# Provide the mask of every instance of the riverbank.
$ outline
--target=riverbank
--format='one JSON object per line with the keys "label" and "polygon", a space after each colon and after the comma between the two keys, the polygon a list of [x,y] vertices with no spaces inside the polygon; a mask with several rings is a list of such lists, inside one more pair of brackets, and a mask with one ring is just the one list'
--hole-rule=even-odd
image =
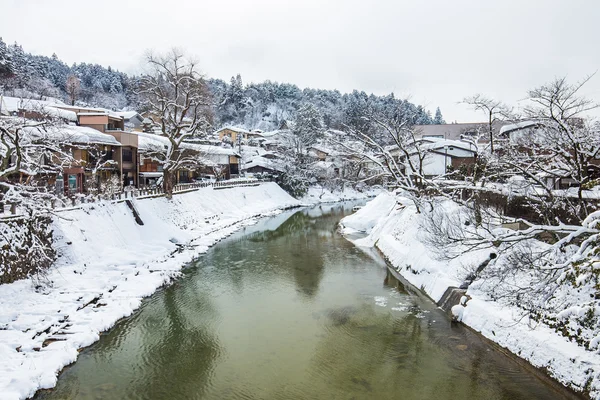
{"label": "riverbank", "polygon": [[374,197],[381,193],[383,189],[375,188],[377,189],[368,188],[363,191],[359,191],[351,187],[347,187],[342,190],[331,190],[321,186],[317,185],[310,187],[305,195],[300,200],[303,204],[314,205],[324,203],[331,203],[352,200],[366,200]]}
{"label": "riverbank", "polygon": [[140,306],[142,300],[179,275],[182,268],[214,244],[243,226],[254,223],[256,218],[301,205],[274,183],[266,183],[259,186],[222,189],[205,188],[176,196],[170,201],[163,198],[133,200],[132,204],[141,221],[137,221],[127,203],[101,203],[87,204],[78,209],[62,212],[53,224],[55,245],[60,256],[55,266],[44,278],[23,280],[0,286],[0,392],[5,400],[32,397],[38,389],[55,387],[59,370],[76,360],[79,350],[97,341],[101,333],[110,328],[120,319],[130,315]]}
{"label": "riverbank", "polygon": [[[341,220],[342,230],[346,235],[360,232],[368,236],[352,241],[359,246],[378,248],[398,272],[410,283],[423,291],[436,302],[440,300],[448,288],[460,286],[467,271],[480,264],[489,257],[489,249],[461,254],[452,260],[440,261],[432,250],[425,245],[422,229],[422,214],[417,214],[414,205],[407,199],[388,193],[382,193],[356,213]],[[524,317],[519,309],[505,306],[491,299],[481,287],[481,282],[476,281],[468,288],[467,295],[470,299],[460,311],[462,322],[494,342],[539,368],[546,370],[548,374],[566,386],[578,391],[588,391],[591,398],[600,399],[600,357],[597,352],[587,350],[557,333],[553,329]],[[450,213],[452,205],[447,205]]]}

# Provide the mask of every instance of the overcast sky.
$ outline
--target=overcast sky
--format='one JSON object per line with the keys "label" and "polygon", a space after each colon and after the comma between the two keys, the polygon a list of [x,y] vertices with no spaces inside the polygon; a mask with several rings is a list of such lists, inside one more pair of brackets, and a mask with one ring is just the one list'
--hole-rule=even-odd
{"label": "overcast sky", "polygon": [[[434,110],[439,105],[447,121],[470,122],[483,117],[458,102],[465,96],[482,93],[514,104],[525,96],[527,90],[564,74],[575,81],[600,69],[600,1],[596,0],[409,0],[174,0],[105,0],[98,2],[75,0],[1,0],[0,34],[7,43],[17,41],[28,52],[50,56],[54,51],[65,63],[90,62],[112,67],[128,73],[139,71],[143,53],[148,49],[165,50],[176,45],[196,57],[206,75],[227,80],[239,72],[245,83],[268,80],[293,83],[299,86],[347,91],[354,89],[377,94],[393,93]],[[600,101],[600,77],[598,73],[587,86],[586,94]]]}

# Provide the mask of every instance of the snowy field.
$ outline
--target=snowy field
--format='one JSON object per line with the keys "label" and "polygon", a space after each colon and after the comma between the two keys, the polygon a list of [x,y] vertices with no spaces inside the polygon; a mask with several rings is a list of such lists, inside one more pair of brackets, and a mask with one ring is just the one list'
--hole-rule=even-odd
{"label": "snowy field", "polygon": [[269,215],[300,204],[273,182],[254,187],[241,187],[217,190],[209,188],[175,196],[170,202],[164,198],[133,200],[143,222],[143,226],[137,224],[126,203],[106,203],[86,204],[82,208],[63,212],[54,224],[55,244],[60,256],[41,288],[36,289],[37,281],[30,279],[0,286],[0,396],[3,400],[22,399],[33,396],[38,389],[55,387],[59,370],[76,360],[79,349],[97,341],[101,332],[110,328],[120,319],[130,315],[140,306],[142,299],[179,275],[183,267],[218,241],[243,226],[253,224],[257,217]]}
{"label": "snowy field", "polygon": [[[434,252],[423,244],[420,217],[413,204],[407,199],[388,193],[382,193],[356,213],[341,220],[341,230],[345,234],[365,233],[366,237],[353,241],[358,246],[378,248],[403,277],[416,287],[422,289],[436,302],[440,300],[447,288],[460,286],[466,268],[480,264],[489,256],[489,249],[465,254],[449,261],[438,261]],[[523,317],[518,309],[506,307],[490,299],[475,280],[466,293],[470,298],[465,307],[458,310],[463,323],[517,355],[527,360],[533,365],[547,370],[549,374],[562,383],[577,390],[588,389],[592,398],[600,400],[600,356],[597,351],[589,351],[545,326]],[[452,205],[447,205],[448,212],[452,212]]]}

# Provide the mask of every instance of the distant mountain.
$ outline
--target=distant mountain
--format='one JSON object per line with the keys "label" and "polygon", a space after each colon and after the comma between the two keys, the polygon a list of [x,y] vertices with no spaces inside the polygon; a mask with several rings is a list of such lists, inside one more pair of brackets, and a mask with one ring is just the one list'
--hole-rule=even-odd
{"label": "distant mountain", "polygon": [[[361,123],[360,119],[367,107],[392,110],[401,107],[411,112],[416,124],[433,124],[434,119],[429,111],[420,106],[401,99],[396,99],[393,94],[382,96],[368,95],[364,92],[355,91],[343,94],[336,90],[302,89],[292,84],[267,81],[256,84],[244,85],[241,76],[237,75],[228,83],[219,79],[209,79],[207,83],[213,96],[214,102],[215,126],[237,125],[252,129],[270,130],[277,129],[283,121],[293,119],[297,110],[302,104],[311,103],[321,112],[327,127],[339,129],[346,124],[357,126]],[[68,66],[54,54],[50,57],[35,55],[25,52],[19,44],[7,45],[0,37],[0,92],[7,95],[39,98],[56,97],[68,102],[67,81],[70,76],[78,77],[77,101],[88,105],[116,109],[130,108],[139,109],[135,88],[139,78],[96,64],[79,63]],[[442,121],[441,112],[436,117],[435,122]]]}

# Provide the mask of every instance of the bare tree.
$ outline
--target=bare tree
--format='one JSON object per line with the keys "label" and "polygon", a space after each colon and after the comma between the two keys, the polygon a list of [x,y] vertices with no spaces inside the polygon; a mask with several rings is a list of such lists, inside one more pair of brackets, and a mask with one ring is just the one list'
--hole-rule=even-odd
{"label": "bare tree", "polygon": [[149,70],[147,74],[142,76],[140,86],[139,95],[151,114],[156,116],[156,120],[160,127],[161,134],[168,139],[163,166],[163,189],[168,198],[172,197],[175,175],[176,171],[186,162],[185,156],[181,150],[182,143],[188,138],[204,134],[211,124],[210,95],[205,81],[198,69],[197,63],[186,58],[182,52],[177,49],[173,49],[165,55],[148,54],[146,58]]}
{"label": "bare tree", "polygon": [[75,105],[75,101],[76,101],[79,95],[80,91],[80,80],[77,76],[72,74],[73,75],[69,75],[66,81],[66,90],[69,96],[70,102],[71,100],[71,105]]}
{"label": "bare tree", "polygon": [[49,202],[57,199],[56,194],[46,186],[45,177],[58,174],[62,170],[60,164],[45,162],[53,157],[62,160],[70,160],[70,153],[66,152],[62,142],[57,139],[51,130],[52,122],[39,122],[10,117],[0,117],[0,204],[7,204],[18,211],[19,216],[11,221],[3,221],[2,234],[0,238],[0,246],[3,250],[0,254],[0,283],[6,283],[32,275],[43,274],[53,263],[56,253],[52,247],[52,232],[50,228],[51,219],[49,215],[52,211]]}
{"label": "bare tree", "polygon": [[414,128],[414,116],[411,110],[399,107],[391,112],[385,112],[369,109],[362,117],[371,132],[367,133],[351,127],[345,127],[350,135],[360,145],[352,144],[340,140],[335,142],[346,152],[355,156],[350,158],[362,164],[367,162],[376,167],[378,173],[366,177],[370,180],[380,178],[390,179],[395,186],[411,196],[418,210],[420,210],[420,199],[426,189],[436,189],[441,182],[429,179],[426,175],[427,158],[430,152],[425,143],[419,139],[419,134]]}
{"label": "bare tree", "polygon": [[[593,185],[600,174],[600,128],[597,123],[587,118],[585,113],[598,107],[596,103],[579,95],[580,88],[589,80],[589,77],[575,84],[569,84],[563,77],[529,91],[529,101],[524,111],[529,127],[513,132],[509,138],[504,140],[502,149],[490,159],[496,167],[496,176],[507,177],[520,175],[537,188],[529,193],[515,193],[525,197],[539,209],[539,214],[546,217],[546,223],[553,224],[559,212],[572,223],[583,221],[589,213],[589,203],[584,197],[584,191]],[[568,179],[576,189],[568,190],[557,190],[562,179]]]}
{"label": "bare tree", "polygon": [[488,125],[488,134],[490,146],[490,152],[494,153],[494,135],[493,126],[495,122],[510,118],[511,109],[502,102],[484,96],[480,94],[476,94],[466,98],[462,102],[472,106],[473,110],[485,112]]}
{"label": "bare tree", "polygon": [[[439,204],[425,213],[421,229],[428,245],[437,250],[440,258],[452,258],[465,252],[486,250],[494,256],[479,265],[471,265],[466,284],[478,279],[478,290],[484,290],[492,299],[519,307],[533,320],[544,323],[566,336],[591,349],[599,343],[593,339],[600,334],[600,297],[597,292],[600,287],[600,213],[597,209],[597,199],[589,200],[595,194],[586,190],[599,183],[600,133],[597,126],[585,113],[598,107],[596,103],[580,95],[581,87],[591,78],[587,77],[583,81],[572,84],[561,78],[529,91],[529,103],[524,110],[529,128],[511,136],[490,158],[494,176],[488,175],[488,179],[501,178],[494,183],[500,192],[533,203],[544,219],[540,222],[532,222],[522,218],[510,220],[519,223],[520,230],[507,229],[500,225],[506,218],[484,202],[479,222],[473,202],[463,202],[459,213],[454,206],[445,211]],[[567,177],[577,188],[565,190],[547,186],[546,177],[557,178]],[[512,176],[523,176],[531,191],[513,191],[505,181]],[[557,210],[564,211],[560,219]],[[570,312],[575,307],[579,312]]]}

